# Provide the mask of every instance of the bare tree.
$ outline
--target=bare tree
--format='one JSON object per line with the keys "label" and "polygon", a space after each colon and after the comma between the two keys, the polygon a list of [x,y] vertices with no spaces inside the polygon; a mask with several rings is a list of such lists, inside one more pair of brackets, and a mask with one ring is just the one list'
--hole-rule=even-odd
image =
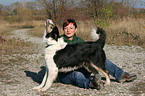
{"label": "bare tree", "polygon": [[2,15],[3,5],[0,4],[0,15]]}
{"label": "bare tree", "polygon": [[90,13],[90,16],[94,18],[98,17],[98,13],[99,9],[101,9],[105,4],[108,0],[83,0],[85,3],[88,13],[89,15]]}
{"label": "bare tree", "polygon": [[25,4],[25,8],[31,9],[32,10],[36,10],[37,9],[37,5],[36,2],[31,2],[33,1],[29,2],[26,2]]}
{"label": "bare tree", "polygon": [[41,6],[44,8],[45,8],[45,9],[47,13],[46,13],[48,17],[48,18],[52,18],[53,15],[54,19],[56,19],[56,11],[58,0],[37,0],[36,2]]}

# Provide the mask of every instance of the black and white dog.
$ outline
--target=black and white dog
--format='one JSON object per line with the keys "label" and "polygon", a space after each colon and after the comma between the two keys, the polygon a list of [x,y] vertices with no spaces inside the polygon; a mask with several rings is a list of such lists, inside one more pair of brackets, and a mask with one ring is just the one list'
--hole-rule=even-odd
{"label": "black and white dog", "polygon": [[104,53],[103,48],[105,44],[106,34],[104,30],[100,28],[94,29],[93,29],[91,33],[94,36],[92,37],[96,36],[95,39],[98,35],[99,37],[99,39],[97,41],[93,42],[85,42],[74,44],[68,44],[63,41],[63,37],[60,37],[59,34],[58,28],[53,24],[52,20],[48,19],[47,19],[45,23],[45,30],[43,40],[46,45],[45,52],[45,61],[47,70],[44,77],[42,82],[38,87],[34,87],[33,89],[37,89],[40,91],[44,91],[48,89],[56,78],[59,71],[69,71],[74,70],[78,68],[83,67],[92,72],[95,74],[97,74],[99,70],[99,72],[103,72],[106,78],[106,84],[104,85],[110,85],[110,80],[107,72],[105,68],[105,64],[106,58],[105,51]]}

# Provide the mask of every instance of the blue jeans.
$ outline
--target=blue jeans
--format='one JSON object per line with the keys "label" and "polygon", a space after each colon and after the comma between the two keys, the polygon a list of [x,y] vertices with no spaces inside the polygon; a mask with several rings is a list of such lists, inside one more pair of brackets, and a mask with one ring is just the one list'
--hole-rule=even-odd
{"label": "blue jeans", "polygon": [[60,82],[66,84],[71,84],[77,86],[81,88],[87,88],[85,89],[89,88],[90,79],[85,77],[85,76],[82,72],[76,71],[71,71],[73,72],[63,73],[59,73],[57,78],[56,81],[56,82]]}
{"label": "blue jeans", "polygon": [[106,63],[105,66],[107,71],[109,71],[109,74],[114,77],[115,77],[116,81],[120,80],[121,76],[124,71],[120,68],[111,62],[110,60],[106,59]]}
{"label": "blue jeans", "polygon": [[[56,81],[56,82],[60,82],[66,84],[70,84],[83,88],[87,88],[85,89],[89,88],[90,78],[90,74],[92,73],[87,72],[86,69],[81,69],[81,70],[69,72],[67,73],[59,73],[57,78]],[[111,60],[106,59],[106,65],[105,63],[106,70],[108,70],[110,75],[114,77],[116,77],[114,78],[118,81],[121,77],[121,76],[124,71],[120,68],[118,67],[110,61]]]}

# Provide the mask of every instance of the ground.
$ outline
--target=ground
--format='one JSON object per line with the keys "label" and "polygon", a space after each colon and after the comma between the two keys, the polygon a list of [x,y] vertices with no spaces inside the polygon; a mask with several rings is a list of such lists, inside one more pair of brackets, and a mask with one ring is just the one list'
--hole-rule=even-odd
{"label": "ground", "polygon": [[[42,38],[37,37],[27,34],[29,33],[29,29],[19,29],[21,30],[16,30],[12,31],[13,35],[10,37],[13,37],[20,38],[26,41],[31,41],[31,43],[33,43],[32,49],[29,50],[35,51],[35,54],[26,53],[24,54],[18,54],[4,55],[0,58],[3,58],[3,62],[5,62],[0,68],[0,96],[57,96],[55,95],[62,96],[66,95],[69,96],[77,95],[90,96],[109,96],[107,95],[114,96],[144,96],[145,94],[145,65],[145,49],[142,48],[137,46],[130,46],[132,47],[126,46],[122,46],[106,45],[105,48],[104,48],[108,59],[109,59],[114,63],[125,71],[137,75],[137,79],[133,82],[121,83],[116,82],[114,78],[110,76],[111,80],[111,84],[112,85],[103,87],[101,90],[89,89],[85,89],[77,87],[72,85],[68,85],[59,83],[53,83],[51,87],[51,88],[44,92],[40,92],[32,89],[33,87],[37,86],[43,77],[42,75],[45,69],[44,64],[44,52],[43,54],[44,47],[42,43]],[[101,73],[102,77],[105,77],[102,75]]]}

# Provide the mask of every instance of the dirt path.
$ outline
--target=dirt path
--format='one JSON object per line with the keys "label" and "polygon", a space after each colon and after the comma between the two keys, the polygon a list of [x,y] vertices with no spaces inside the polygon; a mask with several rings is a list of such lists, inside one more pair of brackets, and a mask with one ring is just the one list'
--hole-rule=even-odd
{"label": "dirt path", "polygon": [[42,38],[35,37],[30,35],[28,35],[29,30],[27,29],[23,29],[19,30],[16,30],[12,31],[13,35],[12,36],[17,38],[17,37],[22,39],[26,41],[31,41],[34,45],[33,50],[37,52],[36,54],[28,54],[30,53],[22,54],[15,54],[2,56],[4,57],[4,61],[2,62],[5,62],[10,65],[3,65],[0,69],[1,70],[3,70],[4,74],[0,74],[0,96],[51,96],[57,96],[55,95],[62,96],[66,95],[69,96],[77,95],[89,96],[87,95],[96,96],[109,96],[107,95],[114,96],[122,96],[126,95],[129,96],[131,95],[144,96],[145,94],[145,50],[139,47],[134,46],[130,47],[126,46],[114,46],[106,45],[105,50],[108,58],[118,66],[122,68],[123,70],[128,72],[131,73],[137,74],[138,78],[138,79],[133,82],[128,83],[124,83],[122,84],[114,81],[114,78],[110,76],[111,78],[111,85],[105,87],[98,91],[99,90],[86,89],[80,88],[70,85],[62,84],[58,83],[54,83],[50,89],[45,92],[39,92],[36,90],[32,90],[33,87],[38,85],[39,84],[34,81],[40,82],[45,70],[43,62],[43,49],[44,47],[42,43]]}

